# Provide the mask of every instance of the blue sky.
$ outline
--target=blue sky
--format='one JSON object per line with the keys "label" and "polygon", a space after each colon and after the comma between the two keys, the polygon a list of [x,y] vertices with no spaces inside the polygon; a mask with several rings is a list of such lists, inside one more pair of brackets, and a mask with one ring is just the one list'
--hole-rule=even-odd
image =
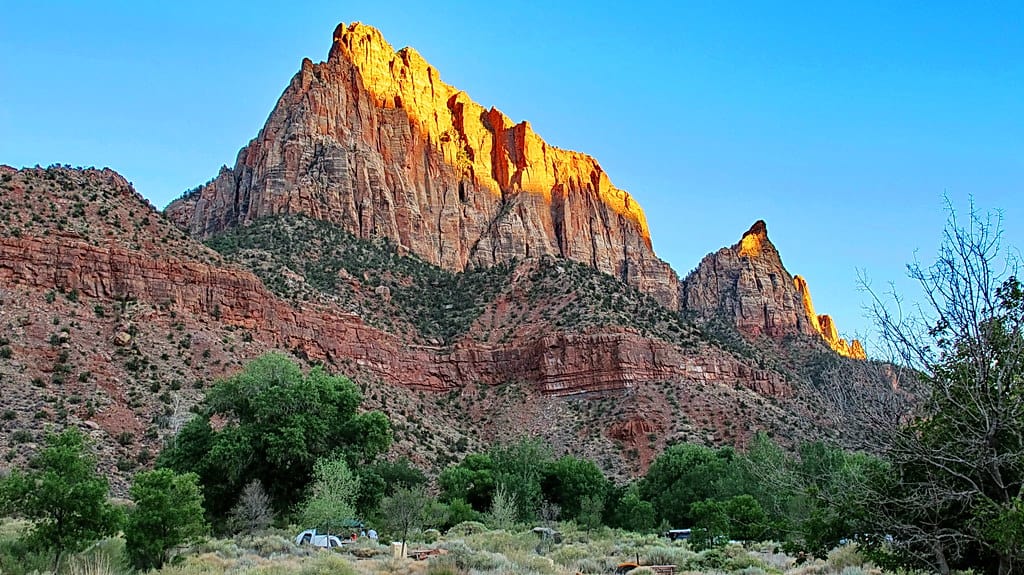
{"label": "blue sky", "polygon": [[945,218],[943,193],[963,210],[970,196],[981,209],[1003,209],[1008,243],[1024,246],[1024,2],[684,2],[672,3],[530,2],[503,3],[349,2],[185,2],[3,2],[0,41],[0,162],[16,166],[55,163],[108,166],[120,171],[157,207],[214,176],[260,128],[303,57],[325,59],[335,24],[358,20],[378,27],[396,48],[411,44],[441,71],[443,79],[517,120],[526,119],[550,144],[594,154],[617,186],[629,190],[647,211],[656,251],[684,276],[709,252],[733,243],[756,219],[764,219],[789,271],[807,277],[819,312],[833,314],[842,332],[871,333],[855,278],[861,268],[879,285],[892,280],[908,291],[903,265],[916,255],[927,262],[934,254]]}

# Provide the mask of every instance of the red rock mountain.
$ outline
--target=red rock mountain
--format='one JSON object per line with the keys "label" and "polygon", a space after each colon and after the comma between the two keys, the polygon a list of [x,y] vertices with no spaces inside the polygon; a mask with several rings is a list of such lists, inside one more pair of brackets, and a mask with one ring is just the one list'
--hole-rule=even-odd
{"label": "red rock mountain", "polygon": [[805,281],[788,273],[760,221],[734,246],[709,254],[684,282],[654,254],[642,209],[589,156],[548,146],[526,123],[515,124],[494,108],[485,109],[440,80],[437,72],[410,48],[395,52],[372,27],[338,26],[327,62],[304,62],[257,137],[212,181],[158,213],[116,172],[57,167],[16,170],[0,165],[0,395],[7,407],[0,425],[0,443],[12,445],[7,459],[23,461],[49,424],[84,426],[109,453],[103,463],[113,472],[145,465],[213,379],[237,371],[244,361],[274,348],[354,377],[366,391],[368,406],[385,409],[395,423],[399,451],[426,465],[442,466],[460,456],[452,447],[528,432],[596,460],[618,476],[636,474],[669,442],[742,444],[760,429],[787,440],[847,433],[838,393],[823,393],[822,386],[887,387],[873,365],[837,357],[822,342],[847,357],[864,357],[859,343],[841,341],[829,316],[815,314]]}
{"label": "red rock mountain", "polygon": [[678,308],[678,278],[668,265],[655,256],[643,211],[627,192],[615,188],[600,165],[590,156],[549,146],[525,121],[515,124],[497,109],[481,107],[462,92],[442,81],[438,72],[410,47],[396,52],[375,28],[357,24],[337,26],[328,60],[317,65],[306,59],[257,137],[241,150],[234,167],[226,170],[193,195],[171,204],[166,211],[170,218],[201,239],[267,215],[298,213],[339,224],[360,238],[384,236],[442,268],[452,271],[553,254],[578,261],[628,282],[670,308]]}
{"label": "red rock mountain", "polygon": [[793,281],[764,232],[763,223],[752,228],[739,247],[728,248],[711,256],[730,269],[728,278],[700,268],[683,289],[675,272],[654,254],[644,212],[628,193],[614,187],[594,157],[549,146],[526,122],[514,123],[494,107],[486,109],[441,80],[439,73],[411,47],[395,51],[375,28],[356,23],[336,27],[328,61],[317,64],[305,59],[258,136],[240,151],[234,167],[224,169],[215,179],[167,207],[167,216],[201,240],[269,215],[300,214],[337,224],[360,238],[385,237],[427,261],[451,271],[551,255],[578,261],[623,280],[672,310],[696,311],[703,318],[712,310],[725,310],[740,331],[748,336],[820,335],[833,350],[851,357],[864,357],[858,342],[841,341],[829,316],[815,316],[806,287]]}
{"label": "red rock mountain", "polygon": [[865,353],[859,341],[847,342],[839,337],[831,317],[815,313],[809,289],[803,277],[790,275],[783,265],[779,253],[768,237],[766,223],[759,220],[745,233],[737,244],[706,256],[695,270],[684,281],[682,287],[682,306],[705,319],[721,318],[734,325],[743,334],[754,337],[765,336],[776,338],[796,334],[822,337],[833,350],[846,357],[865,359]]}

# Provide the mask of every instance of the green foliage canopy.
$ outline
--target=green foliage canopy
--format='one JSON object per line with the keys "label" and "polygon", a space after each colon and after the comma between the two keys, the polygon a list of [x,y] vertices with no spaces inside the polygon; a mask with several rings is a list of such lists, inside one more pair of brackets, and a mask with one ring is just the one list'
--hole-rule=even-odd
{"label": "green foliage canopy", "polygon": [[690,509],[691,504],[709,499],[721,499],[735,494],[736,485],[740,470],[734,451],[729,448],[713,449],[691,444],[677,444],[666,449],[651,465],[646,475],[639,484],[640,497],[652,504],[658,515],[659,520],[667,521],[672,527],[688,527],[694,524],[695,518]]}
{"label": "green foliage canopy", "polygon": [[379,461],[366,466],[359,470],[359,493],[357,503],[357,508],[364,516],[368,516],[378,509],[381,501],[385,497],[393,494],[397,489],[402,488],[412,489],[427,484],[427,478],[421,470],[413,466],[408,459],[403,457],[394,462],[388,461]]}
{"label": "green foliage canopy", "polygon": [[[357,387],[344,376],[331,376],[317,366],[305,376],[297,365],[281,353],[269,353],[249,363],[241,373],[217,383],[207,395],[201,414],[185,425],[173,442],[161,454],[157,466],[197,473],[206,493],[210,512],[215,517],[225,517],[245,485],[254,479],[261,480],[278,511],[285,511],[298,502],[312,478],[314,465],[323,457],[342,455],[350,467],[368,463],[390,446],[392,438],[389,421],[381,412],[358,413],[362,397]],[[211,425],[212,416],[225,423],[216,431]]]}

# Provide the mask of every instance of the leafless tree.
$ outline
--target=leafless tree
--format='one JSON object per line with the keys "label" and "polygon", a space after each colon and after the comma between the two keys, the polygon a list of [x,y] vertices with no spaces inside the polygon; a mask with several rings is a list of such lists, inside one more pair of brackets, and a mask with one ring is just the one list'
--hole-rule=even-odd
{"label": "leafless tree", "polygon": [[924,297],[916,304],[893,292],[883,296],[869,290],[874,299],[873,311],[883,347],[896,364],[911,370],[920,386],[921,400],[913,417],[899,426],[879,420],[874,430],[895,470],[893,490],[879,496],[878,509],[892,546],[904,557],[912,558],[944,574],[959,566],[977,568],[990,573],[1006,574],[1024,566],[1024,354],[1024,298],[1017,278],[1018,255],[1001,247],[1001,215],[980,214],[972,208],[966,222],[959,220],[952,208],[937,259],[929,266],[916,261],[908,266],[909,276],[920,285]]}
{"label": "leafless tree", "polygon": [[545,498],[542,500],[538,510],[538,516],[546,527],[553,527],[560,517],[561,510],[559,505]]}
{"label": "leafless tree", "polygon": [[230,514],[230,522],[232,527],[238,531],[251,534],[267,528],[273,520],[273,513],[270,499],[259,480],[254,480],[246,485],[238,502]]}

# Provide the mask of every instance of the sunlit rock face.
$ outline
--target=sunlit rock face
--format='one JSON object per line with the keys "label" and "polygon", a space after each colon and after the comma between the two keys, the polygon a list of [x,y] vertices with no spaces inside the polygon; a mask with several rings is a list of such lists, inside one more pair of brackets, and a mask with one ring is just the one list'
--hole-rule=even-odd
{"label": "sunlit rock face", "polygon": [[235,165],[193,194],[168,206],[168,216],[201,239],[269,214],[300,213],[339,224],[360,237],[384,236],[430,262],[452,271],[550,254],[570,258],[620,278],[672,308],[678,308],[678,278],[668,265],[654,255],[644,212],[628,193],[615,187],[594,157],[549,146],[526,122],[514,123],[497,109],[480,106],[461,91],[441,81],[439,73],[411,47],[395,51],[375,28],[356,23],[337,27],[327,62],[317,64],[305,59],[258,136],[240,151]]}
{"label": "sunlit rock face", "polygon": [[719,318],[732,323],[745,335],[777,338],[794,334],[820,336],[835,352],[848,357],[865,358],[864,351],[859,341],[847,342],[840,337],[830,316],[816,314],[806,281],[801,276],[791,276],[782,263],[779,253],[768,237],[766,224],[759,220],[745,233],[737,244],[706,256],[697,268],[682,282],[681,301],[683,307],[706,319]]}
{"label": "sunlit rock face", "polygon": [[794,285],[801,297],[805,311],[813,328],[828,344],[832,349],[841,355],[856,359],[866,359],[866,354],[860,342],[854,339],[849,342],[839,336],[837,328],[831,316],[825,314],[819,315],[815,312],[809,288],[805,279],[798,275],[794,277]]}

